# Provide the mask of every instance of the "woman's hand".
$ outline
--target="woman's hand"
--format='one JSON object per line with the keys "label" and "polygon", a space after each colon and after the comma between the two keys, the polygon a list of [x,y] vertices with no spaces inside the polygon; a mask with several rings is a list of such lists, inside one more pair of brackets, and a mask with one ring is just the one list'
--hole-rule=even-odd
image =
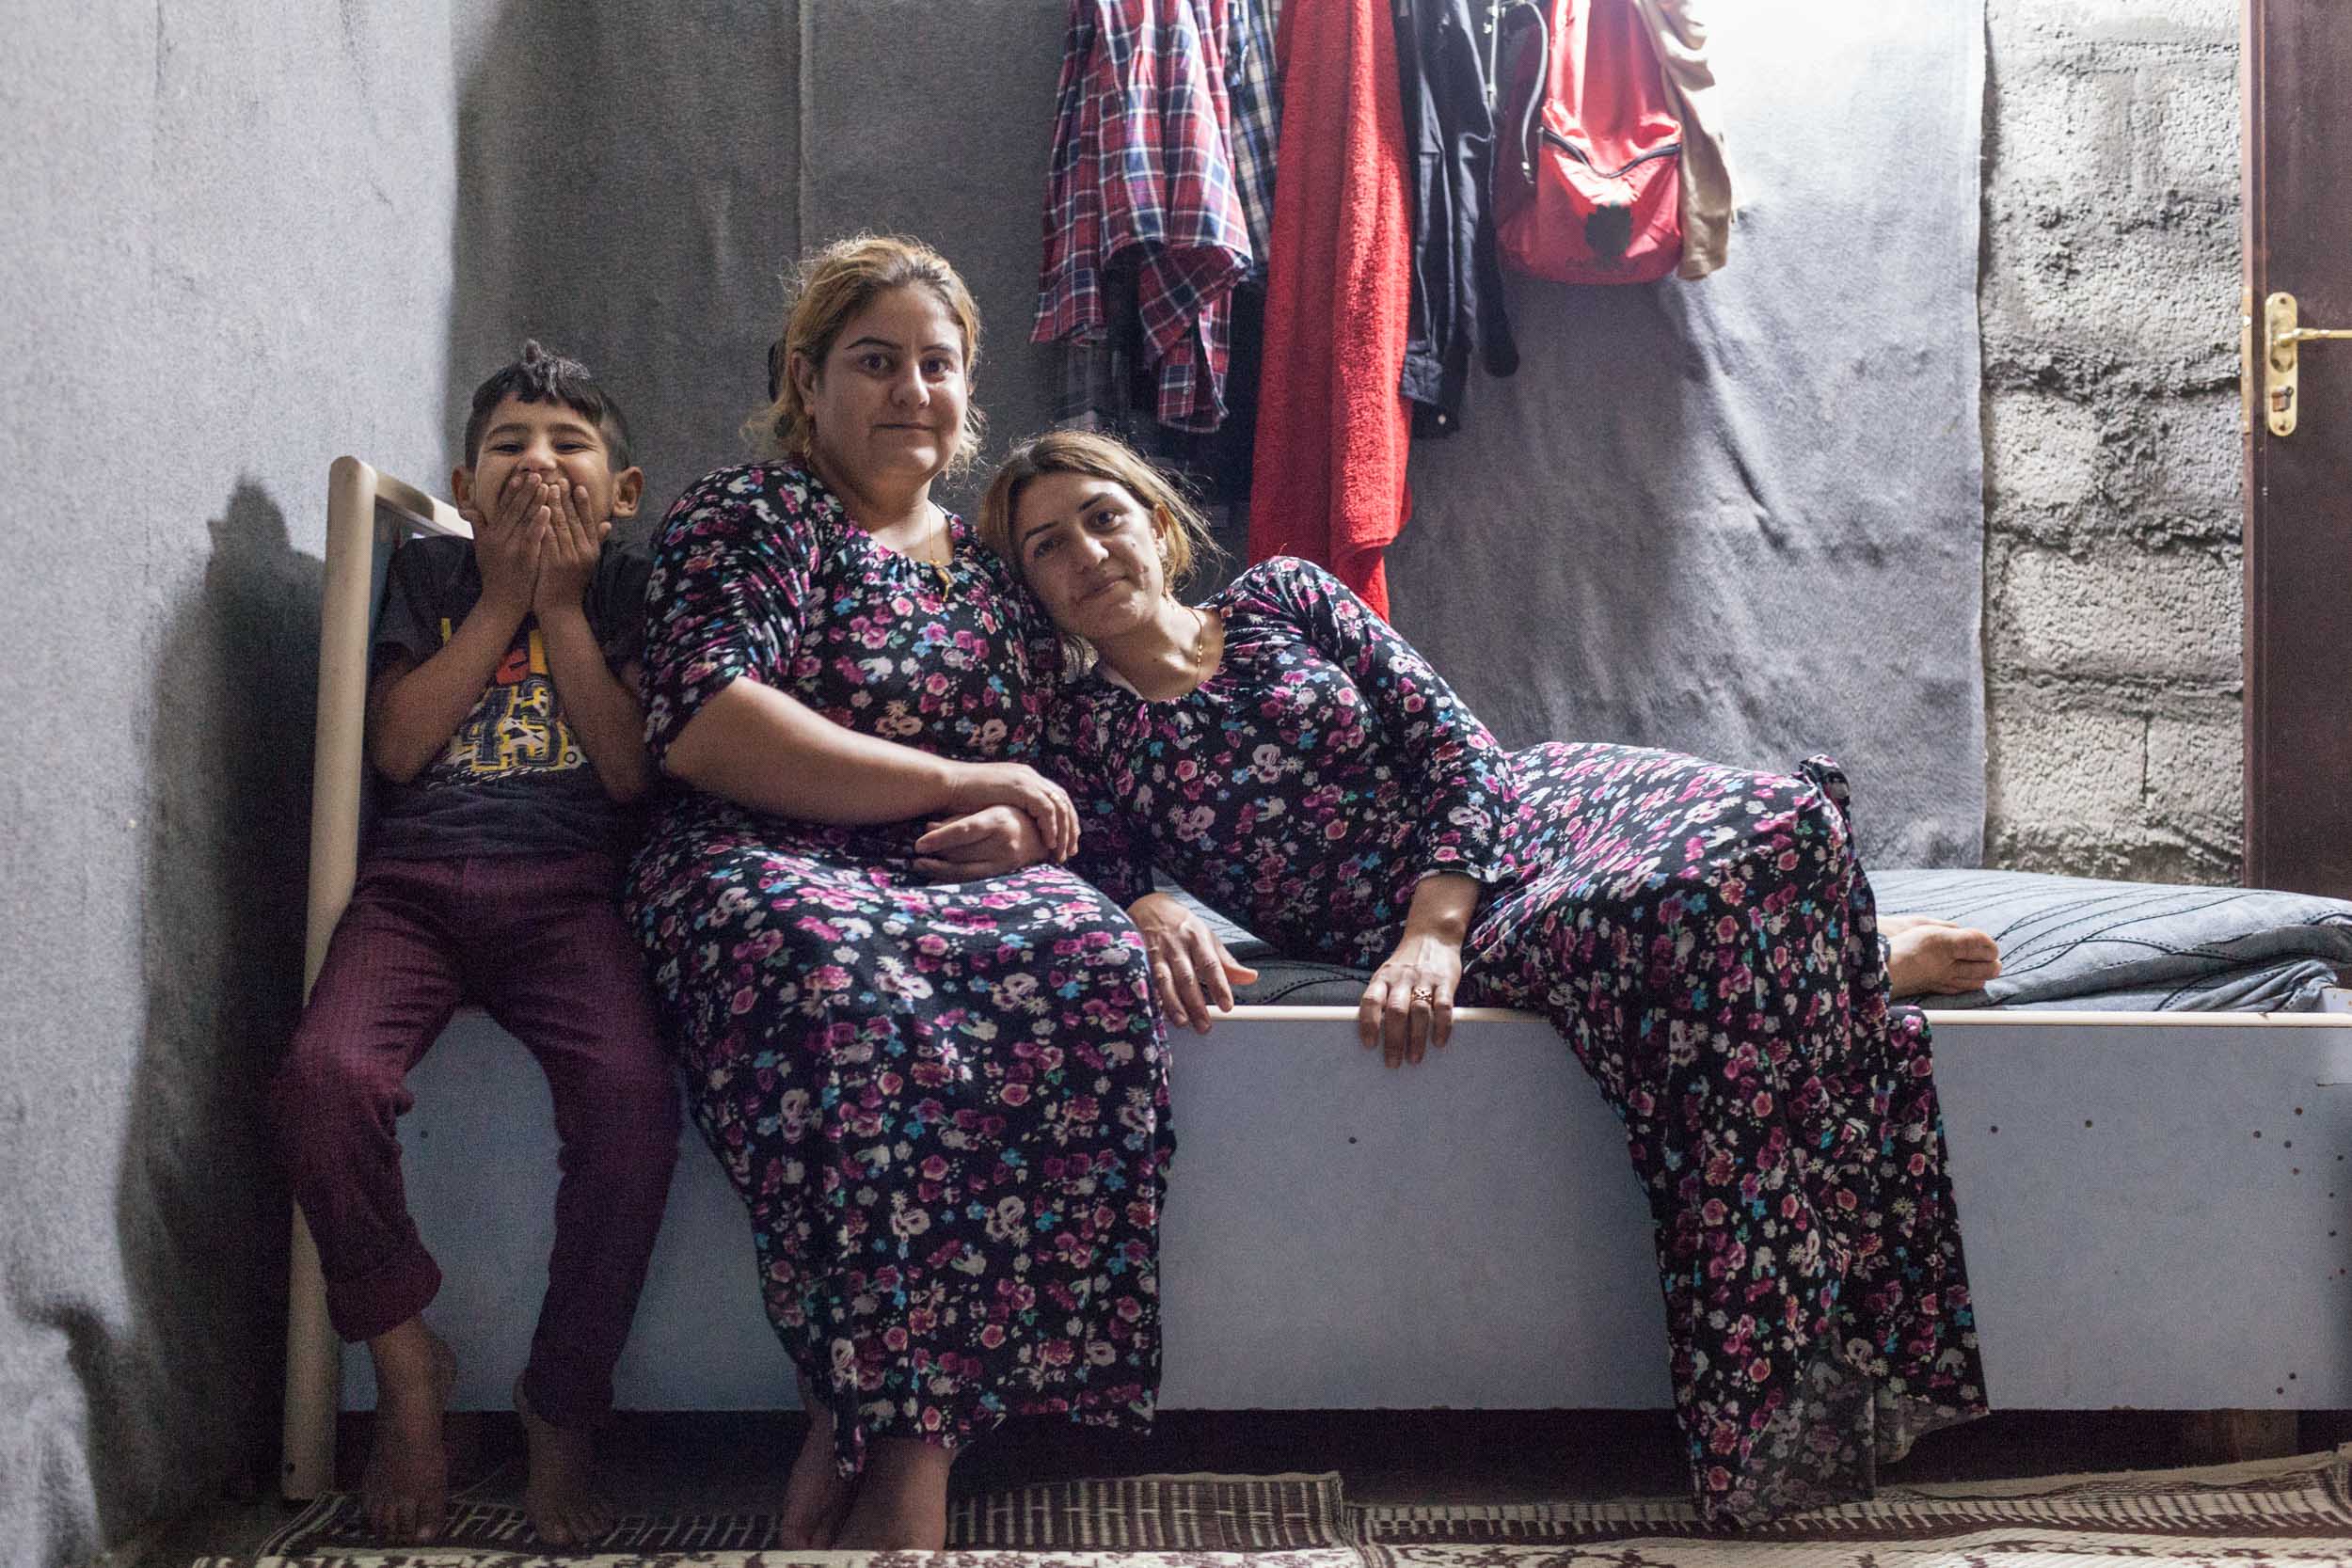
{"label": "woman's hand", "polygon": [[1387,1068],[1421,1063],[1431,1047],[1443,1048],[1451,1034],[1454,995],[1463,970],[1459,944],[1437,935],[1408,931],[1395,949],[1374,973],[1359,1002],[1358,1022],[1359,1042],[1365,1049],[1381,1049]]}
{"label": "woman's hand", "polygon": [[994,804],[1014,807],[1029,816],[1051,858],[1057,862],[1066,861],[1078,847],[1078,825],[1075,808],[1066,791],[1033,768],[1018,763],[981,764],[961,764],[951,777],[946,804],[952,816],[966,816]]}
{"label": "woman's hand", "polygon": [[1450,1037],[1454,995],[1462,974],[1461,947],[1480,895],[1479,883],[1464,874],[1440,871],[1424,875],[1417,884],[1398,945],[1369,980],[1359,1008],[1359,1041],[1367,1049],[1381,1048],[1387,1067],[1421,1063],[1430,1046],[1443,1047]]}
{"label": "woman's hand", "polygon": [[1230,1012],[1235,1005],[1232,986],[1255,981],[1258,973],[1236,960],[1200,915],[1168,894],[1152,893],[1136,901],[1127,911],[1145,940],[1153,988],[1170,1022],[1206,1035],[1212,1026],[1211,1006]]}
{"label": "woman's hand", "polygon": [[914,869],[935,881],[962,881],[1007,874],[1036,864],[1047,858],[1044,841],[1026,812],[1009,805],[997,805],[934,823],[915,843]]}

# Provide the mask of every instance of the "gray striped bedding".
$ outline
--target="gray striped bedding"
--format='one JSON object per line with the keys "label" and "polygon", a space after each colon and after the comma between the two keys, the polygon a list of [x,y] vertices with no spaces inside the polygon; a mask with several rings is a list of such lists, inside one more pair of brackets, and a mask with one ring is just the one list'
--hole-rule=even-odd
{"label": "gray striped bedding", "polygon": [[[1894,869],[1870,874],[1882,912],[1933,914],[1989,931],[2001,946],[2005,974],[1979,993],[1919,1000],[1937,1008],[2017,1007],[2147,1011],[2178,1010],[2309,1011],[2352,965],[2352,902],[2296,894],[2238,888],[2128,882],[1997,870]],[[1236,954],[1262,973],[1238,999],[1249,1005],[1354,1005],[1360,993],[1363,973],[1329,964],[1286,959],[1238,927],[1202,910]]]}

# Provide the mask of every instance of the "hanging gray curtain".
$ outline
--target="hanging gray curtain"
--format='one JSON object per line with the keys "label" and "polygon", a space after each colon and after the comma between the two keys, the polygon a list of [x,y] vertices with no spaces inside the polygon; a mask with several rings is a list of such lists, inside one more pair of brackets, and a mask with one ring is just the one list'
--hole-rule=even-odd
{"label": "hanging gray curtain", "polygon": [[1393,617],[1508,744],[1573,737],[1677,748],[1748,766],[1780,768],[1819,750],[1848,765],[1865,853],[1874,863],[1975,864],[1982,847],[1984,735],[1979,633],[1982,545],[1977,276],[1984,41],[1981,3],[1919,0],[1824,8],[1791,0],[1712,5],[1710,53],[1740,206],[1724,270],[1702,281],[1619,289],[1563,287],[1513,277],[1509,304],[1524,362],[1513,380],[1474,380],[1461,435],[1415,448],[1410,474],[1417,513],[1388,558]]}

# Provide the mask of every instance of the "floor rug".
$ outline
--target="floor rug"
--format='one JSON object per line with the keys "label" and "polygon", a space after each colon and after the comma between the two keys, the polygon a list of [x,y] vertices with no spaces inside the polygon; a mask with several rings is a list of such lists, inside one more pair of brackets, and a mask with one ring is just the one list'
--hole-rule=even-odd
{"label": "floor rug", "polygon": [[[1165,1475],[1060,1482],[957,1500],[950,1512],[950,1542],[960,1559],[1039,1562],[1038,1553],[1078,1554],[1094,1563],[1127,1556],[1198,1559],[1317,1549],[1335,1554],[1332,1568],[1361,1568],[1337,1474],[1249,1476]],[[521,1510],[510,1504],[456,1498],[441,1539],[428,1547],[388,1548],[371,1544],[355,1495],[330,1493],[310,1504],[270,1537],[252,1558],[199,1558],[196,1568],[520,1568],[542,1560],[675,1565],[678,1568],[781,1568],[803,1559],[838,1566],[855,1553],[782,1553],[774,1544],[774,1517],[761,1513],[628,1517],[587,1552],[561,1558],[540,1547]]]}
{"label": "floor rug", "polygon": [[569,1561],[612,1568],[774,1568],[924,1562],[928,1568],[2113,1568],[2122,1564],[2176,1564],[2187,1568],[2352,1568],[2352,1447],[2328,1453],[2223,1467],[1883,1488],[1872,1502],[1819,1510],[1736,1535],[1702,1527],[1687,1504],[1658,1499],[1465,1505],[1349,1505],[1336,1475],[1157,1476],[1059,1483],[959,1501],[951,1520],[951,1551],[936,1556],[779,1551],[771,1544],[772,1519],[757,1514],[628,1519],[589,1551],[566,1556],[540,1549],[516,1508],[461,1502],[446,1539],[429,1547],[390,1549],[368,1544],[349,1497],[324,1497],[289,1523],[251,1559],[200,1558],[197,1568],[525,1568]]}

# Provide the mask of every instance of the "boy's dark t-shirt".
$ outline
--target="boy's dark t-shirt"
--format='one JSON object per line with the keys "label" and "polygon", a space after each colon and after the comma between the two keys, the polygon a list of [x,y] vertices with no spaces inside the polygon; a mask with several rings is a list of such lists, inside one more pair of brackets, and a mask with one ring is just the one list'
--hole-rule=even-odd
{"label": "boy's dark t-shirt", "polygon": [[[380,780],[369,852],[400,859],[436,859],[628,850],[642,822],[639,813],[612,800],[560,710],[537,622],[528,616],[483,696],[437,757],[405,785]],[[437,653],[479,601],[483,585],[469,540],[421,536],[395,550],[373,644],[371,681],[394,651],[421,663]],[[647,554],[609,539],[584,597],[585,613],[612,673],[643,655]]]}

